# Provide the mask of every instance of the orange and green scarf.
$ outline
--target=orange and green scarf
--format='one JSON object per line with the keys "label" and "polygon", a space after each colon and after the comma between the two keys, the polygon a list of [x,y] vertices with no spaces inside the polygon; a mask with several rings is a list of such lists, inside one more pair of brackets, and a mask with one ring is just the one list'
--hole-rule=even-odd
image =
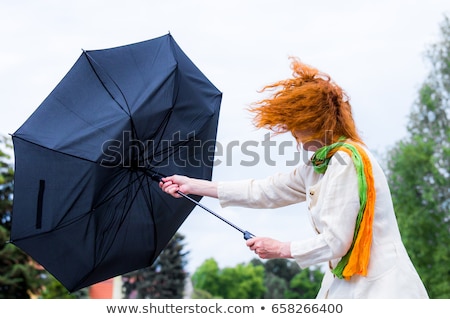
{"label": "orange and green scarf", "polygon": [[324,174],[331,158],[337,151],[343,151],[349,154],[352,159],[355,166],[358,179],[358,185],[360,201],[360,208],[357,217],[355,229],[352,244],[349,250],[332,271],[337,277],[348,279],[355,274],[366,276],[369,262],[372,239],[372,227],[374,215],[375,201],[376,196],[371,162],[363,148],[354,142],[348,141],[339,141],[333,144],[325,146],[316,151],[311,159],[315,172]]}

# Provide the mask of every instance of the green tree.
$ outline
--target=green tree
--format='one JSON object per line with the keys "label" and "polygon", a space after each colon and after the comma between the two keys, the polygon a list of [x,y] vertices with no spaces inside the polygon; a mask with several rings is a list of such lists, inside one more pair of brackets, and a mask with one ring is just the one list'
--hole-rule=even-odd
{"label": "green tree", "polygon": [[270,259],[265,262],[264,265],[266,273],[271,273],[275,275],[289,283],[293,277],[297,275],[301,270],[297,263],[295,261],[286,259]]}
{"label": "green tree", "polygon": [[255,299],[262,298],[265,292],[264,281],[264,268],[256,266],[256,267],[249,263],[247,264],[239,264],[235,267],[228,267],[223,269],[221,273],[220,280],[222,287],[224,299]]}
{"label": "green tree", "polygon": [[220,270],[217,263],[213,258],[209,258],[202,263],[191,277],[191,282],[192,280],[194,290],[198,296],[209,295],[212,297],[217,296],[218,298],[222,297],[221,294],[221,286],[219,280],[220,274]]}
{"label": "green tree", "polygon": [[264,285],[266,288],[263,298],[266,299],[283,299],[286,292],[289,289],[288,284],[291,278],[288,274],[289,279],[286,279],[283,274],[285,274],[284,270],[288,267],[286,265],[289,261],[285,259],[272,259],[265,262],[258,258],[253,258],[250,262],[255,266],[261,266],[265,268],[264,277]]}
{"label": "green tree", "polygon": [[6,137],[0,137],[0,224],[4,227],[9,231],[11,228],[11,220],[13,197],[13,183],[14,173],[10,152],[12,150],[12,146],[9,139]]}
{"label": "green tree", "polygon": [[251,263],[245,264],[239,264],[235,267],[227,267],[223,269],[219,269],[217,262],[213,259],[208,259],[200,266],[192,276],[193,285],[195,290],[206,292],[215,298],[234,299],[255,299],[263,297],[265,291],[264,282],[264,266],[255,266]]}
{"label": "green tree", "polygon": [[408,122],[408,136],[403,140],[397,143],[388,153],[387,158],[388,178],[399,225],[404,243],[426,287],[431,298],[450,298],[450,274],[448,267],[450,260],[449,248],[450,244],[450,129],[449,124],[450,108],[450,22],[447,16],[441,25],[441,39],[430,47],[426,55],[430,63],[431,71],[419,90],[417,100],[414,104]]}
{"label": "green tree", "polygon": [[272,273],[266,273],[265,276],[264,280],[264,284],[266,288],[266,291],[264,295],[264,299],[284,299],[286,294],[289,290],[289,286],[287,282],[283,279]]}
{"label": "green tree", "polygon": [[9,152],[12,148],[9,139],[5,137],[0,137],[0,298],[27,299],[40,292],[41,284],[39,280],[40,271],[34,266],[29,256],[12,244],[8,243],[10,236],[12,211],[13,193],[13,178],[14,174]]}
{"label": "green tree", "polygon": [[40,294],[38,297],[42,299],[85,299],[89,298],[89,288],[84,288],[74,292],[70,293],[68,291],[60,282],[49,273],[45,271],[41,276],[41,279],[43,283]]}
{"label": "green tree", "polygon": [[6,227],[0,226],[0,299],[29,299],[35,295],[39,295],[41,287],[40,274],[40,270],[33,266],[32,262],[29,257],[14,245],[5,243],[9,238],[9,232]]}
{"label": "green tree", "polygon": [[264,284],[266,288],[265,299],[301,298],[306,299],[315,298],[320,288],[321,282],[324,275],[319,269],[301,269],[295,261],[286,259],[271,259],[264,262],[256,258],[251,261],[254,265],[260,265],[264,266],[265,272]]}
{"label": "green tree", "polygon": [[286,291],[285,298],[292,299],[315,299],[320,288],[324,273],[318,269],[307,268],[302,270],[296,275],[291,279],[289,287],[290,289]]}
{"label": "green tree", "polygon": [[184,269],[187,262],[186,259],[188,252],[183,252],[184,246],[183,241],[185,237],[177,232],[165,248],[161,253],[153,264],[149,267],[131,272],[121,277],[124,279],[123,290],[125,298],[154,299],[178,299],[183,298],[185,283],[187,275]]}

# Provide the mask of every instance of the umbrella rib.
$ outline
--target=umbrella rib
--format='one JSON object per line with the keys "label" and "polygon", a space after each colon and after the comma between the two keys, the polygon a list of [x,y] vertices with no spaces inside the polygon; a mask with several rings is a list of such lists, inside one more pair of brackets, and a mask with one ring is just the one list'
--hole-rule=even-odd
{"label": "umbrella rib", "polygon": [[[131,110],[130,110],[128,102],[124,94],[117,83],[112,78],[104,68],[90,55],[87,51],[83,50],[88,62],[92,69],[94,73],[104,88],[121,109],[129,115],[131,116]],[[96,70],[93,64],[94,62],[98,67],[102,69],[112,82],[117,88],[125,101],[126,107],[128,110],[128,114],[127,112],[123,106],[119,103],[107,87]]]}
{"label": "umbrella rib", "polygon": [[[107,197],[102,201],[99,203],[94,207],[93,207],[91,211],[96,209],[101,206],[105,203],[109,201],[110,199],[115,197],[119,194],[125,190],[130,188],[130,184],[131,185],[139,179],[139,176],[132,180],[125,186],[115,192],[111,192],[108,197]],[[91,212],[87,212],[86,214],[87,214]]]}
{"label": "umbrella rib", "polygon": [[[162,138],[166,130],[170,119],[172,114],[173,114],[173,110],[174,106],[172,106],[169,111],[166,115],[164,119],[161,123],[159,127],[158,126],[158,131],[161,131],[160,136],[161,138],[159,138],[158,143],[156,144],[155,151],[156,154],[156,151],[160,146]],[[152,156],[150,159],[150,156],[146,158],[144,154],[143,153],[142,158],[143,163],[146,163],[146,161],[153,161],[153,160],[155,156]]]}
{"label": "umbrella rib", "polygon": [[[159,130],[164,124],[164,128],[162,128],[161,137],[163,136],[167,128],[168,123],[173,112],[174,105],[167,114],[164,121],[163,121],[158,129]],[[152,157],[147,157],[146,159],[143,155],[142,161],[145,163],[149,162],[147,163],[153,162],[155,155],[164,154],[162,149],[158,152],[154,152]],[[168,158],[172,156],[176,152],[175,148],[176,149],[178,150],[177,146],[181,145],[183,141],[180,141],[180,142],[174,145],[173,150],[168,152],[167,156],[160,160],[163,162]],[[154,150],[158,149],[161,142],[160,138]],[[151,166],[147,168],[149,169],[156,168],[158,167],[154,165],[149,165]]]}
{"label": "umbrella rib", "polygon": [[[136,191],[134,191],[134,195],[131,199],[130,203],[123,215],[122,213],[121,219],[119,224],[119,228],[120,228],[129,212],[130,212],[132,205],[132,204],[136,198],[140,190],[143,189],[144,185],[144,181],[147,177],[146,174],[139,174],[138,176],[131,181],[129,183],[127,187],[124,187],[129,189],[129,185],[133,184],[135,181],[140,180],[139,185]],[[89,277],[91,273],[95,272],[97,266],[94,266],[89,273],[88,273],[80,280],[83,281]],[[128,196],[124,196],[125,200],[124,205],[125,208],[127,205],[128,200]],[[149,198],[145,197],[146,201],[146,203],[147,201],[149,206],[152,206],[151,202]],[[156,244],[156,227],[154,227],[154,241]],[[155,257],[156,253],[156,248],[151,259],[150,258],[151,262]],[[153,223],[153,225],[155,225],[155,221],[153,216],[150,213]],[[95,264],[101,264],[102,260],[98,260]],[[104,251],[103,256],[107,257],[107,255]],[[146,184],[150,186],[150,183]],[[118,233],[119,232],[114,233],[117,235]],[[110,241],[114,243],[114,240]],[[110,246],[108,249],[112,248]]]}
{"label": "umbrella rib", "polygon": [[[131,126],[133,133],[136,138],[138,138],[137,135],[136,129],[131,114],[131,110],[128,102],[125,95],[118,84],[117,83],[109,74],[87,51],[83,50],[88,62],[97,78],[101,84],[111,97],[116,103],[129,117],[131,122]],[[125,103],[127,110],[126,110],[113,95],[107,87],[94,66],[94,64],[101,68],[119,91]]]}
{"label": "umbrella rib", "polygon": [[[163,162],[167,159],[174,155],[176,152],[180,152],[181,147],[180,149],[178,146],[182,145],[182,141],[181,141],[176,144],[172,145],[173,147],[170,148],[173,149],[168,151],[166,156],[162,159],[160,160]],[[154,165],[152,166],[154,167],[149,167],[149,169],[156,168],[158,167]],[[161,150],[158,154],[164,154]]]}
{"label": "umbrella rib", "polygon": [[[145,177],[144,173],[139,175],[134,179],[128,183],[128,187],[125,188],[128,190],[126,194],[130,194],[130,189],[129,185],[133,185],[135,181],[140,180],[139,185],[136,191],[132,192],[134,193],[132,197],[130,196],[124,196],[123,205],[123,207],[126,207],[123,214],[121,214],[121,219],[120,217],[118,228],[120,228],[131,210],[133,202],[134,202],[137,197],[140,190],[142,188],[143,180]],[[112,245],[111,245],[106,249],[108,250],[104,251],[103,255],[105,258],[107,254],[106,252],[110,249]],[[116,240],[113,239],[117,236],[118,232],[115,232],[115,234],[110,242],[112,243]],[[116,204],[117,208],[120,206],[120,202]],[[97,263],[98,264],[102,262],[102,260],[98,260]],[[92,270],[93,272],[95,269],[95,265]],[[130,201],[127,200],[130,199]]]}
{"label": "umbrella rib", "polygon": [[[149,212],[153,211],[153,205],[150,194],[150,187],[152,179],[147,179],[149,178],[147,174],[143,174],[143,179],[145,178],[147,181],[147,192],[144,192],[144,198],[149,208]],[[155,244],[155,249],[152,256],[151,257],[149,263],[151,263],[156,257],[156,245],[158,236],[157,235],[158,231],[157,230],[156,223],[154,215],[150,213],[150,217],[152,221],[153,227],[153,241]]]}
{"label": "umbrella rib", "polygon": [[44,146],[35,142],[31,141],[28,140],[20,136],[13,134],[12,137],[15,138],[19,139],[26,142],[53,152],[68,156],[95,164],[97,164],[101,165],[101,163],[99,163],[96,161],[88,159],[82,157],[67,153]]}

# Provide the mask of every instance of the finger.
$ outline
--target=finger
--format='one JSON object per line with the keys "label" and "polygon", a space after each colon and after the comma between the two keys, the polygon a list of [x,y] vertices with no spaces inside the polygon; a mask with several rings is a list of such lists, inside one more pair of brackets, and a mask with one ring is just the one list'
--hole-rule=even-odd
{"label": "finger", "polygon": [[166,182],[160,181],[159,183],[159,187],[164,190],[165,187],[170,184],[170,182]]}
{"label": "finger", "polygon": [[257,237],[253,237],[247,240],[246,241],[246,245],[249,247],[253,246],[255,243],[257,239]]}
{"label": "finger", "polygon": [[165,184],[163,184],[162,183],[161,188],[164,192],[167,192],[167,189],[169,185]]}
{"label": "finger", "polygon": [[171,184],[169,185],[163,185],[162,190],[166,193],[171,194],[169,195],[174,195],[177,191],[178,187],[179,186]]}
{"label": "finger", "polygon": [[175,184],[174,184],[167,186],[167,190],[170,194],[174,195],[172,194],[176,194],[179,189],[179,186]]}

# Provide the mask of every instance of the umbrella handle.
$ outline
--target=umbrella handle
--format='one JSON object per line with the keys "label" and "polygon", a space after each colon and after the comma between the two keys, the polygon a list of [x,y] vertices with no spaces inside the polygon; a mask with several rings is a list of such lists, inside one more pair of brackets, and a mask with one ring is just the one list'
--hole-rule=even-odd
{"label": "umbrella handle", "polygon": [[244,231],[243,236],[244,234],[244,239],[247,240],[254,237],[256,236],[251,233],[247,231]]}

